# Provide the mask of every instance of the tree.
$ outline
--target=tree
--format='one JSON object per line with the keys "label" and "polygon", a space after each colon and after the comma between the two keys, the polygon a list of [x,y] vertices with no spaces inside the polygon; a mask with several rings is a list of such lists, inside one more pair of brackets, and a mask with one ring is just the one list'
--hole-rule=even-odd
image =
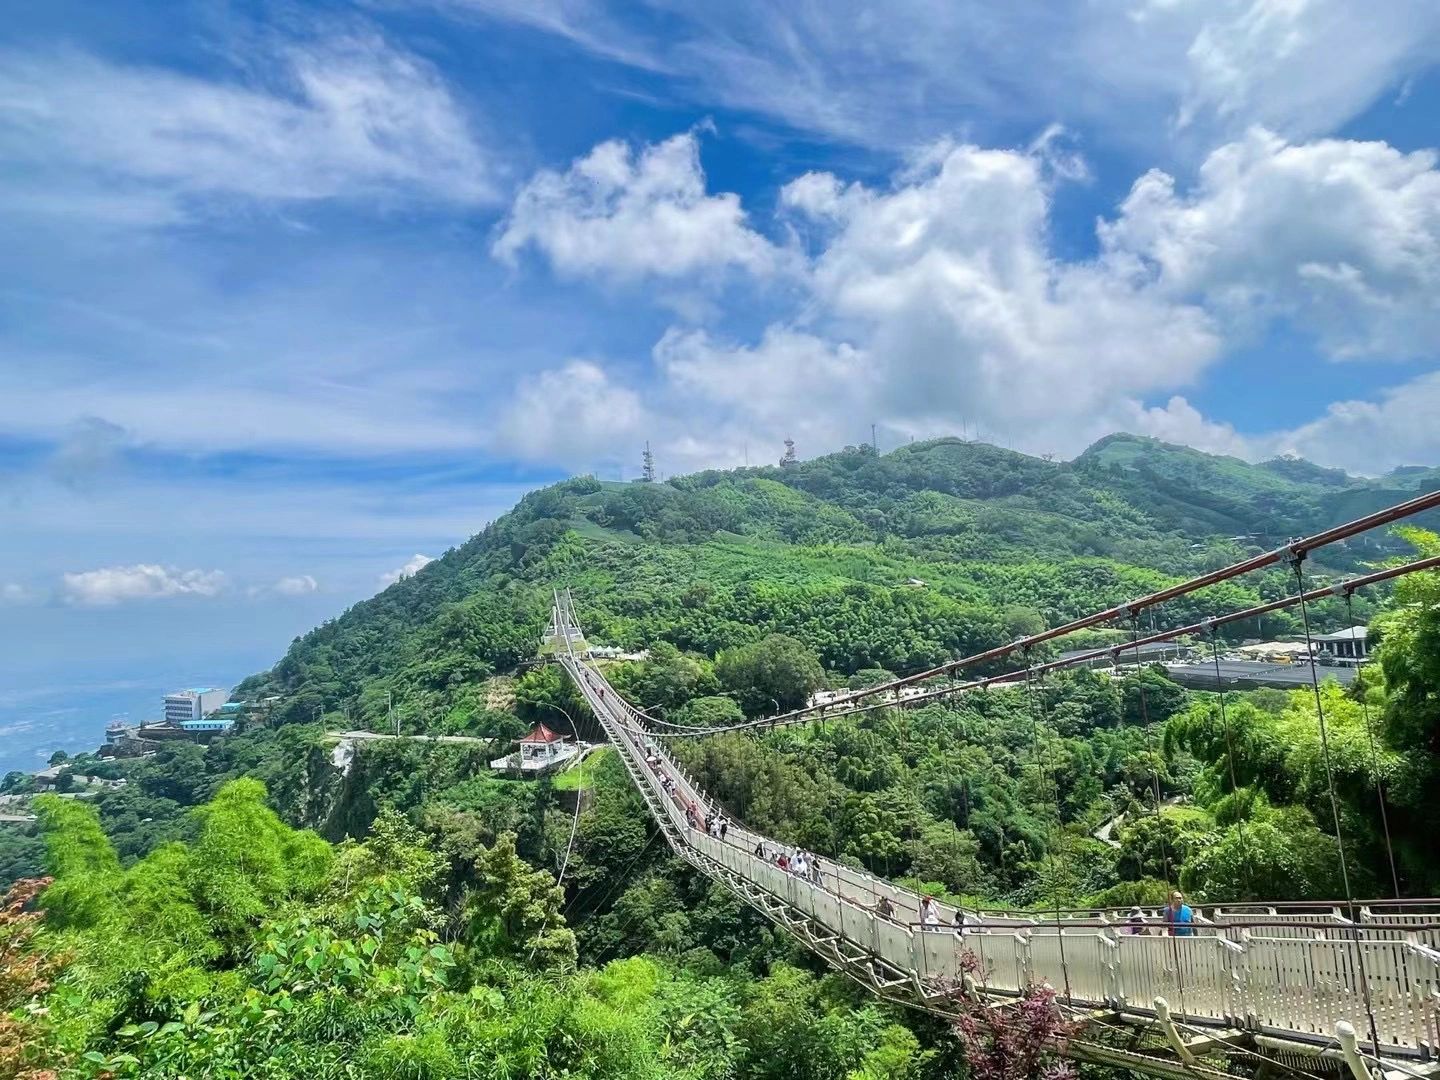
{"label": "tree", "polygon": [[239,948],[247,932],[272,913],[283,900],[313,896],[326,881],[333,856],[331,847],[313,833],[289,829],[267,805],[264,784],[244,777],[224,784],[211,802],[194,810],[200,833],[191,848],[189,884],[199,906],[232,946]]}
{"label": "tree", "polygon": [[[1196,898],[1213,901],[1273,898],[1277,896],[1298,899],[1322,899],[1344,895],[1336,838],[1320,830],[1309,813],[1299,806],[1259,810],[1250,820],[1226,827],[1217,838],[1189,852],[1180,874],[1181,885]],[[1357,894],[1368,895],[1374,880],[1351,863],[1352,885]]]}
{"label": "tree", "polygon": [[102,829],[95,809],[77,800],[45,795],[34,799],[34,806],[46,849],[45,866],[53,881],[41,897],[52,924],[58,927],[96,925],[110,913],[120,878],[120,865],[116,852]]}
{"label": "tree", "polygon": [[467,907],[469,922],[466,935],[468,943],[483,954],[496,957],[531,958],[543,967],[567,969],[576,965],[576,946],[574,934],[567,926],[560,912],[564,894],[548,873],[530,868],[516,854],[514,834],[505,833],[476,860],[477,883]]}
{"label": "tree", "polygon": [[743,711],[734,699],[726,696],[707,696],[693,699],[673,714],[676,723],[702,727],[722,727],[742,722],[745,718]]}
{"label": "tree", "polygon": [[924,825],[919,836],[911,842],[911,874],[920,881],[941,883],[951,893],[977,893],[983,876],[978,857],[979,844],[972,834],[957,829],[949,822]]}
{"label": "tree", "polygon": [[814,692],[824,684],[824,672],[814,652],[799,640],[784,634],[772,634],[759,642],[722,651],[716,659],[715,669],[722,686],[735,695],[745,713],[750,716],[760,716],[778,709],[784,711],[803,707]]}

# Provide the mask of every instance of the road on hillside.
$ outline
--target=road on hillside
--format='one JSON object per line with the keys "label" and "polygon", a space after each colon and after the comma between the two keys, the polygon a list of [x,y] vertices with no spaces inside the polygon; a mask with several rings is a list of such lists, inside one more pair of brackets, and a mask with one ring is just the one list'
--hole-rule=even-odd
{"label": "road on hillside", "polygon": [[328,738],[356,741],[367,740],[403,740],[457,744],[489,745],[493,740],[480,737],[456,735],[435,735],[413,734],[400,735],[362,731],[331,731],[325,733]]}

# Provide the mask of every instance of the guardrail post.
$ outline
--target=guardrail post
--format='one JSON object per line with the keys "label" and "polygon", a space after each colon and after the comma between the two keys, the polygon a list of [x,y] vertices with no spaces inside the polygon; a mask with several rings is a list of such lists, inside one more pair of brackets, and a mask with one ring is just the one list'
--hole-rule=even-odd
{"label": "guardrail post", "polygon": [[1349,1022],[1343,1020],[1336,1022],[1335,1031],[1345,1061],[1355,1080],[1372,1080],[1370,1073],[1358,1049],[1358,1040],[1355,1030]]}

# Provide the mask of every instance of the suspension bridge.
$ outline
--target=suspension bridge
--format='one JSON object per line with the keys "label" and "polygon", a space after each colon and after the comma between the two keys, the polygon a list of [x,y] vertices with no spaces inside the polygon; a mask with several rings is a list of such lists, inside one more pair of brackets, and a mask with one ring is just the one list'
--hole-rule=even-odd
{"label": "suspension bridge", "polygon": [[[1418,1080],[1440,1076],[1440,898],[1401,898],[1397,877],[1394,897],[1369,901],[1351,895],[1343,836],[1338,846],[1346,897],[1327,903],[1274,902],[1206,905],[1186,934],[1165,933],[1160,912],[1148,911],[1151,933],[1128,933],[1126,909],[1075,909],[1059,904],[1047,912],[1004,912],[939,905],[923,919],[921,894],[858,869],[824,859],[817,874],[796,876],[756,852],[785,850],[785,843],[753,832],[705,793],[665,748],[666,740],[837,719],[878,709],[917,706],[953,694],[1006,684],[1030,691],[1046,673],[1106,656],[1121,662],[1125,651],[1189,635],[1209,640],[1218,669],[1218,627],[1284,608],[1298,607],[1308,639],[1310,604],[1411,573],[1440,567],[1440,558],[1424,558],[1320,588],[1306,589],[1304,561],[1315,550],[1439,506],[1436,491],[1188,581],[999,647],[815,706],[717,728],[673,724],[638,709],[618,694],[597,666],[574,647],[583,638],[568,590],[557,590],[545,641],[601,724],[671,849],[881,998],[949,1018],[978,1007],[1006,1010],[1038,985],[1048,985],[1071,1025],[1057,1048],[1075,1059],[1166,1077],[1351,1075],[1356,1080]],[[1276,564],[1291,568],[1294,594],[1262,605],[1141,637],[1139,613],[1220,582]],[[1117,622],[1130,626],[1128,643],[1042,663],[1031,660],[1034,647],[1084,628]],[[1318,675],[1310,664],[1319,718],[1317,736],[1329,771],[1329,747]],[[1023,666],[1000,674],[958,681],[956,673],[1006,660]],[[722,839],[699,827],[697,818],[723,809],[732,824]],[[1340,837],[1338,807],[1331,789],[1336,835]]]}

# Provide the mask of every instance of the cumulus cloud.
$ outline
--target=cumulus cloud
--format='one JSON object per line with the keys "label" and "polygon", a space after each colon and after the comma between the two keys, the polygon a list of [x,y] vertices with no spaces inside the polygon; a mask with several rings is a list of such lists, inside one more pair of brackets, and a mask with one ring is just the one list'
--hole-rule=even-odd
{"label": "cumulus cloud", "polygon": [[983,419],[990,429],[1023,433],[1041,423],[1027,443],[1043,440],[1047,449],[1065,449],[1114,404],[1191,382],[1220,354],[1220,338],[1208,314],[1198,306],[1168,296],[1150,282],[1119,275],[1103,262],[1065,262],[1048,248],[1050,192],[1041,153],[959,146],[942,146],[888,190],[844,183],[830,174],[809,174],[784,188],[781,204],[825,231],[812,271],[812,289],[829,323],[867,356],[870,415],[905,433],[955,430],[962,418]]}
{"label": "cumulus cloud", "polygon": [[[158,67],[127,66],[75,51],[5,55],[0,66],[0,149],[11,163],[22,204],[33,210],[91,211],[135,223],[171,220],[191,214],[205,199],[219,196],[291,201],[407,193],[450,202],[486,202],[496,194],[495,169],[442,78],[423,61],[369,34],[290,44],[250,65],[265,77],[221,81]],[[92,188],[76,188],[81,172],[97,182]],[[139,216],[123,208],[133,193]],[[75,199],[55,197],[56,187]]]}
{"label": "cumulus cloud", "polygon": [[[1343,423],[1396,421],[1386,462],[1440,454],[1418,417],[1402,420],[1409,400],[1431,400],[1420,388],[1379,404],[1341,403],[1313,430],[1245,432],[1204,415],[1184,396],[1216,363],[1279,319],[1290,333],[1311,334],[1330,358],[1440,356],[1440,178],[1434,152],[1403,153],[1383,143],[1324,139],[1296,145],[1258,127],[1211,153],[1188,188],[1159,170],[1142,175],[1111,218],[1097,222],[1098,253],[1088,260],[1060,256],[1051,238],[1055,187],[1086,175],[1061,129],[1048,129],[1021,150],[940,141],[917,152],[888,185],[853,182],[830,172],[806,172],[780,189],[778,212],[808,253],[792,278],[807,294],[789,317],[766,326],[754,341],[730,340],[708,330],[671,328],[651,350],[656,381],[623,381],[594,361],[577,361],[522,383],[498,429],[503,445],[524,457],[590,466],[652,439],[672,468],[739,463],[749,444],[795,435],[817,449],[858,441],[872,421],[892,441],[978,428],[1022,450],[1070,454],[1113,430],[1126,429],[1225,453],[1257,457],[1297,444],[1327,463],[1323,433]],[[623,274],[631,253],[592,248],[594,264],[615,257]]]}
{"label": "cumulus cloud", "polygon": [[87,571],[63,574],[60,593],[67,603],[88,606],[107,606],[129,601],[165,599],[180,597],[215,597],[227,587],[226,575],[217,570],[181,569],[153,564],[136,564],[127,566],[114,566]]}
{"label": "cumulus cloud", "polygon": [[1440,433],[1435,422],[1440,413],[1440,372],[1433,372],[1383,390],[1374,401],[1348,400],[1332,403],[1321,417],[1288,431],[1269,433],[1255,441],[1269,453],[1290,453],[1323,464],[1372,475],[1407,465],[1434,466],[1440,459]]}
{"label": "cumulus cloud", "polygon": [[1384,143],[1326,139],[1295,146],[1269,132],[1257,129],[1209,154],[1192,189],[1182,192],[1169,174],[1152,170],[1136,182],[1114,221],[1101,225],[1102,243],[1111,262],[1130,265],[1135,280],[1147,282],[1171,296],[1198,299],[1230,321],[1262,322],[1279,317],[1314,335],[1332,357],[1424,358],[1440,354],[1440,174],[1435,151],[1404,153]]}
{"label": "cumulus cloud", "polygon": [[642,436],[646,412],[638,392],[613,380],[602,365],[590,360],[573,360],[562,366],[524,378],[502,411],[493,434],[495,447],[528,459],[564,464],[580,464],[610,457],[621,444],[632,443]]}
{"label": "cumulus cloud", "polygon": [[781,256],[768,240],[750,228],[737,194],[707,194],[696,133],[688,132],[637,150],[619,140],[602,143],[561,173],[545,169],[523,185],[492,249],[497,257],[511,262],[528,247],[544,255],[560,275],[632,280],[649,277],[671,279],[735,268],[762,275],[776,269]]}
{"label": "cumulus cloud", "polygon": [[318,591],[319,585],[316,578],[308,574],[282,577],[263,589],[251,589],[252,595],[266,593],[286,597],[297,597],[307,595]]}
{"label": "cumulus cloud", "polygon": [[391,571],[382,574],[379,579],[382,586],[389,586],[404,578],[410,577],[417,573],[427,565],[435,560],[431,557],[417,553],[401,566]]}

